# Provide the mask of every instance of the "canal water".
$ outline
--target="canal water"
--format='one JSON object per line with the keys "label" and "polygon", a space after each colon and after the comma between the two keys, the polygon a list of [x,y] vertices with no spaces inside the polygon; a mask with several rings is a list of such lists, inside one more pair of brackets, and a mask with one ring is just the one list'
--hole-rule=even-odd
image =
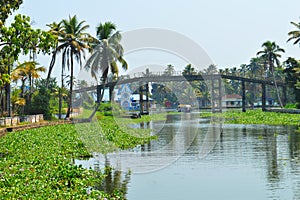
{"label": "canal water", "polygon": [[76,160],[77,164],[81,164],[87,167],[93,167],[108,163],[125,173],[130,169],[132,173],[127,187],[127,199],[132,200],[161,200],[170,199],[174,200],[189,199],[226,200],[263,199],[270,200],[279,199],[296,200],[300,199],[300,133],[296,133],[296,127],[289,126],[243,125],[224,124],[214,120],[197,118],[187,112],[180,115],[170,115],[166,121],[141,124],[138,128],[149,128],[159,135],[157,140],[143,146],[139,146],[134,149],[105,156],[98,154],[88,161]]}

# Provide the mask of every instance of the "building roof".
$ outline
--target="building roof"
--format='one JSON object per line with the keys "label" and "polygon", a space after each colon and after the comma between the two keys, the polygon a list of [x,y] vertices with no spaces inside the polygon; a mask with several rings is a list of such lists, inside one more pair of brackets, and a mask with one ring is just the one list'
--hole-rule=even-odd
{"label": "building roof", "polygon": [[242,99],[242,96],[241,96],[237,94],[228,94],[224,96],[221,98],[225,100],[232,99],[237,100]]}

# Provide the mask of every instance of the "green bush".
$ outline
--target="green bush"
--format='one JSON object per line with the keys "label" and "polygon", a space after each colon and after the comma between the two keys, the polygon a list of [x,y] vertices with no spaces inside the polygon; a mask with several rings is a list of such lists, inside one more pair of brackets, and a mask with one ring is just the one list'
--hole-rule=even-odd
{"label": "green bush", "polygon": [[106,111],[111,111],[112,109],[111,103],[107,102],[108,103],[101,103],[99,109],[97,110],[101,112]]}
{"label": "green bush", "polygon": [[291,108],[294,109],[298,108],[298,103],[290,103],[285,106],[283,107],[287,108]]}

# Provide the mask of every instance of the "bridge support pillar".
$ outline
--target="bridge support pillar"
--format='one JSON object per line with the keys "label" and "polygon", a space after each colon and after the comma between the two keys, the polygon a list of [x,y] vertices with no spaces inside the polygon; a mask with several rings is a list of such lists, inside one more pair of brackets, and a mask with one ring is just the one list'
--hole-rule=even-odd
{"label": "bridge support pillar", "polygon": [[262,111],[266,111],[266,84],[264,83],[262,83]]}
{"label": "bridge support pillar", "polygon": [[242,81],[242,112],[246,112],[246,96],[245,85],[245,81]]}
{"label": "bridge support pillar", "polygon": [[101,89],[102,89],[101,85],[97,85],[97,103],[100,103],[101,99]]}
{"label": "bridge support pillar", "polygon": [[146,94],[146,106],[147,111],[148,115],[150,112],[150,108],[149,95],[149,83],[147,82],[145,86],[146,88],[145,87],[146,92],[145,90]]}
{"label": "bridge support pillar", "polygon": [[285,106],[287,102],[287,86],[286,85],[282,87],[283,91],[283,106]]}
{"label": "bridge support pillar", "polygon": [[[149,100],[149,88],[148,81],[145,85],[143,82],[140,82],[139,85],[139,89],[140,105],[140,114],[149,114],[150,103]],[[144,101],[143,97],[145,94],[146,98]]]}
{"label": "bridge support pillar", "polygon": [[[211,81],[212,85],[211,90],[212,108],[212,112],[222,112],[222,82],[221,77],[217,79],[213,79]],[[216,81],[217,80],[217,83]]]}
{"label": "bridge support pillar", "polygon": [[144,113],[144,109],[143,94],[143,86],[141,81],[139,84],[139,102],[140,110],[140,114],[143,114]]}
{"label": "bridge support pillar", "polygon": [[109,100],[112,104],[113,98],[113,92],[114,88],[115,87],[111,86],[109,88]]}

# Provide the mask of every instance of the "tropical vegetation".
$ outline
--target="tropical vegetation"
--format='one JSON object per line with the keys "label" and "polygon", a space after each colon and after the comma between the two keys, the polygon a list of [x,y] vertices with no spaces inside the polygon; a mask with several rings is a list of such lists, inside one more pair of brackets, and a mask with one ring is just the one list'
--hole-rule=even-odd
{"label": "tropical vegetation", "polygon": [[[121,43],[122,35],[113,22],[101,22],[96,28],[96,35],[92,36],[88,31],[89,25],[83,20],[78,19],[76,15],[48,24],[49,31],[34,28],[29,16],[19,14],[14,17],[12,23],[6,24],[8,16],[14,11],[18,9],[22,2],[17,0],[9,0],[0,2],[0,117],[6,116],[34,114],[44,114],[44,119],[52,119],[53,114],[59,113],[59,118],[66,114],[65,118],[71,117],[72,110],[81,106],[84,110],[82,116],[90,118],[96,115],[97,122],[72,125],[63,125],[10,133],[0,139],[0,197],[7,199],[17,199],[21,197],[28,199],[73,199],[121,199],[125,198],[126,186],[129,176],[125,177],[122,183],[119,172],[115,172],[108,166],[99,171],[86,169],[73,163],[74,159],[90,156],[92,152],[97,151],[105,154],[112,151],[131,148],[148,142],[157,136],[149,136],[149,130],[134,130],[127,126],[132,120],[122,118],[125,112],[114,104],[102,104],[104,89],[101,91],[96,103],[91,92],[73,93],[74,88],[83,89],[89,85],[86,81],[74,79],[74,70],[82,68],[90,73],[97,83],[105,83],[118,80],[120,67],[127,71],[128,65],[124,57],[124,51]],[[274,81],[275,87],[267,87],[267,98],[274,106],[276,101],[281,106],[285,106],[289,108],[300,108],[300,60],[290,57],[283,62],[279,62],[281,57],[285,52],[275,41],[266,41],[257,50],[256,57],[250,58],[248,63],[243,63],[239,66],[233,66],[220,69],[215,65],[197,67],[208,67],[198,72],[196,66],[189,64],[185,66],[181,74],[183,76],[220,74]],[[210,82],[205,81],[159,83],[152,83],[152,98],[159,104],[163,106],[176,106],[180,103],[186,103],[206,107],[211,106]],[[257,110],[250,110],[245,113],[233,111],[215,115],[226,119],[227,123],[293,125],[299,126],[299,115],[264,112]],[[262,84],[246,83],[246,104],[253,107],[262,99]],[[243,94],[243,87],[240,80],[228,80],[223,81],[226,94]],[[294,45],[300,45],[300,22],[291,22],[295,30],[289,32],[287,42],[293,41]],[[41,54],[50,56],[50,62],[48,67],[39,65],[39,58]],[[173,75],[176,71],[172,64],[168,64],[162,75]],[[136,118],[135,123],[152,120],[160,120],[165,116],[158,116],[154,119],[149,116],[143,116],[141,120]],[[278,82],[284,82],[288,85],[286,99],[278,86]],[[60,85],[51,75],[56,69],[61,73]],[[111,181],[117,190],[106,184]],[[41,78],[42,73],[47,73],[47,79]],[[212,115],[207,113],[201,113],[204,118]],[[121,117],[117,118],[113,112],[118,113]],[[86,60],[85,54],[92,55]],[[57,58],[61,58],[61,63],[57,63]]]}
{"label": "tropical vegetation", "polygon": [[225,123],[230,124],[257,124],[278,125],[285,125],[300,126],[299,115],[297,114],[280,113],[270,112],[263,112],[262,110],[256,109],[254,110],[248,110],[247,112],[243,112],[239,110],[231,110],[227,112],[220,113],[216,113],[204,112],[199,115],[204,118],[209,117],[219,117],[223,118]]}
{"label": "tropical vegetation", "polygon": [[[147,143],[151,140],[156,138],[156,136],[150,136],[149,132],[127,127],[128,122],[136,123],[130,119],[126,119],[118,125],[114,119],[110,116],[109,117],[99,114],[100,121],[94,123],[80,124],[69,124],[54,126],[42,127],[42,128],[9,133],[0,139],[0,197],[6,199],[12,199],[22,197],[29,199],[69,199],[73,198],[80,199],[125,199],[126,187],[125,183],[129,177],[122,178],[123,173],[112,170],[109,165],[96,171],[84,168],[83,166],[74,165],[74,159],[87,159],[95,152],[107,153],[121,149],[126,149]],[[111,185],[106,184],[111,181]]]}

